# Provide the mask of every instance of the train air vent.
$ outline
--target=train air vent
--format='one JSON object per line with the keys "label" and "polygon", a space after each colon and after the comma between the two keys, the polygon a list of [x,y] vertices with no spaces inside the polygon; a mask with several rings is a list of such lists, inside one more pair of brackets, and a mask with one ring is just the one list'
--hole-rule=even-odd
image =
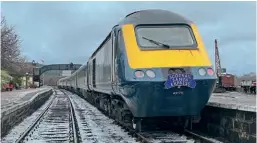
{"label": "train air vent", "polygon": [[180,68],[171,68],[168,70],[168,74],[182,73],[186,73],[186,71],[184,69]]}

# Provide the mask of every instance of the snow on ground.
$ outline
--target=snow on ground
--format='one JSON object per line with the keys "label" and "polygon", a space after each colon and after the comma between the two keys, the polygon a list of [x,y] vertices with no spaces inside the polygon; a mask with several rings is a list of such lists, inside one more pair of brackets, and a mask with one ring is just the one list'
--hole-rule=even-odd
{"label": "snow on ground", "polygon": [[2,110],[10,107],[14,105],[28,100],[35,95],[36,95],[36,93],[47,89],[50,87],[45,87],[43,88],[33,89],[29,89],[15,90],[7,92],[1,92],[1,108]]}
{"label": "snow on ground", "polygon": [[225,108],[232,109],[236,109],[246,111],[251,111],[256,112],[256,96],[243,94],[242,93],[234,92],[230,92],[226,93],[213,93],[209,100],[208,104],[206,105],[212,106]]}
{"label": "snow on ground", "polygon": [[78,123],[81,136],[82,142],[91,143],[99,142],[102,143],[136,143],[136,139],[132,137],[119,126],[113,123],[114,121],[104,115],[96,108],[83,99],[76,95],[72,94],[69,93],[70,98],[71,97],[73,105],[75,109],[75,112]]}
{"label": "snow on ground", "polygon": [[14,143],[25,130],[33,123],[36,119],[44,110],[51,101],[52,100],[54,96],[50,96],[50,98],[46,101],[44,105],[42,106],[30,116],[24,119],[21,123],[16,126],[3,138],[1,142],[4,143]]}
{"label": "snow on ground", "polygon": [[196,142],[192,139],[188,139],[185,135],[181,135],[173,132],[169,132],[167,131],[165,132],[151,132],[143,133],[141,134],[145,136],[143,137],[145,137],[150,141],[154,143],[162,143],[174,141],[175,142],[192,143]]}
{"label": "snow on ground", "polygon": [[[114,121],[101,113],[97,108],[93,106],[83,99],[76,95],[69,93],[71,92],[66,92],[71,99],[72,102],[75,109],[76,118],[78,122],[79,131],[81,136],[82,142],[91,143],[99,142],[102,143],[137,143],[136,139],[132,137],[124,130],[119,126],[113,123]],[[1,143],[12,143],[16,141],[20,136],[36,119],[44,110],[46,107],[55,96],[51,96],[49,100],[41,107],[30,116],[26,118],[19,124],[12,129],[7,136],[2,139]],[[51,124],[47,121],[40,124],[40,130],[33,133],[36,136],[43,136],[48,138],[48,134],[47,132],[56,132],[56,131],[61,133],[59,128],[59,131],[57,131],[57,127],[56,124]],[[165,141],[166,137],[169,141],[171,137],[175,140],[186,140],[189,142],[193,141],[185,139],[187,137],[170,133],[172,134],[156,135],[160,138],[156,139],[152,139],[153,142],[158,142]],[[44,138],[44,141],[40,141],[41,138],[33,138],[38,139],[36,142],[44,142],[46,138]],[[56,96],[64,94],[62,92],[58,91]],[[63,117],[63,121],[66,120],[67,117]],[[33,140],[28,140],[28,142],[35,142]],[[55,102],[60,103],[60,101],[58,100]],[[49,115],[54,117],[56,115]],[[49,135],[49,138],[51,138],[51,135]],[[45,131],[47,134],[44,134]],[[46,129],[48,130],[43,130]]]}
{"label": "snow on ground", "polygon": [[56,97],[49,109],[44,116],[41,121],[41,122],[36,125],[34,131],[30,132],[30,136],[28,137],[28,141],[31,141],[38,142],[38,140],[52,141],[57,140],[63,142],[69,142],[70,122],[70,109],[69,102],[67,96],[63,95],[56,95]]}

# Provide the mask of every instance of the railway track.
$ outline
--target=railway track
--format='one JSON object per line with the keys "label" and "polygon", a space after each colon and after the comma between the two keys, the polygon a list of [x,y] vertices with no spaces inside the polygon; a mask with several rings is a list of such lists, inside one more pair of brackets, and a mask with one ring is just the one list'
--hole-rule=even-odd
{"label": "railway track", "polygon": [[101,113],[98,109],[94,107],[83,99],[76,95],[69,94],[69,92],[65,91],[69,95],[72,100],[76,114],[76,118],[78,122],[79,126],[79,130],[81,135],[81,141],[84,143],[137,143],[135,138],[132,138],[134,137],[128,135],[128,132],[124,131],[119,125],[113,123],[113,120]]}
{"label": "railway track", "polygon": [[124,128],[126,130],[133,136],[135,136],[139,142],[146,143],[220,143],[222,142],[212,139],[208,138],[199,134],[195,133],[192,131],[185,129],[183,133],[181,132],[174,131],[170,130],[166,130],[162,131],[163,130],[151,131],[145,131],[138,133],[133,129],[116,122],[118,124]]}
{"label": "railway track", "polygon": [[74,109],[69,97],[65,94],[57,94],[61,92],[54,91],[56,92],[55,96],[52,100],[44,110],[30,126],[25,131],[16,141],[17,143],[26,142],[38,142],[42,141],[47,142],[69,142],[76,143],[80,142],[79,137],[80,137],[79,133],[77,129],[78,128],[77,123],[75,117]]}
{"label": "railway track", "polygon": [[[105,112],[99,108],[95,107],[94,105],[89,102],[87,102],[96,108],[102,113],[109,118],[113,119],[115,124],[119,125],[121,127],[131,135],[136,138],[138,142],[149,143],[220,143],[219,141],[209,138],[206,137],[189,130],[185,129],[184,131],[180,132],[173,131],[169,130],[161,131],[162,130],[152,131],[148,131],[137,133],[134,129],[127,126],[111,117]],[[82,123],[86,126],[88,125],[86,123]],[[89,130],[87,133],[91,133]]]}

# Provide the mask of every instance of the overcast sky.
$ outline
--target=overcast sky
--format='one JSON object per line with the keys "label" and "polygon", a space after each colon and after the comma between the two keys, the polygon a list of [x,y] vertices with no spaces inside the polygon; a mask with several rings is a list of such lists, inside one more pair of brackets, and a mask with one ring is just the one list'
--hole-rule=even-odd
{"label": "overcast sky", "polygon": [[6,17],[8,24],[15,25],[16,30],[23,41],[21,47],[23,55],[27,56],[30,61],[33,60],[40,61],[42,56],[46,64],[69,63],[85,63],[88,58],[110,31],[112,27],[129,13],[136,10],[147,9],[163,9],[172,11],[180,14],[195,22],[201,33],[210,57],[214,65],[214,38],[218,39],[221,61],[221,66],[227,68],[227,73],[240,74],[255,71],[256,67],[256,2],[2,2],[2,14]]}

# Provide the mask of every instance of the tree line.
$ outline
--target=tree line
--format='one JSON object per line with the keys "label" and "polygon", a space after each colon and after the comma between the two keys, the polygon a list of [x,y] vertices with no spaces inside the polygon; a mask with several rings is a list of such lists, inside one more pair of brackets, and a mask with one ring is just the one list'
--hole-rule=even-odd
{"label": "tree line", "polygon": [[20,46],[21,46],[22,41],[21,39],[15,30],[15,27],[11,25],[8,25],[8,24],[5,17],[3,16],[1,16],[1,70],[5,70],[9,72],[8,73],[12,75],[21,76],[25,75],[25,74],[28,70],[29,72],[31,67],[27,64],[27,58],[21,54]]}
{"label": "tree line", "polygon": [[[32,65],[28,65],[27,58],[21,54],[21,49],[20,49],[22,41],[20,37],[17,33],[15,29],[15,26],[11,25],[10,26],[3,15],[1,17],[1,76],[2,78],[8,75],[7,74],[7,73],[13,77],[12,83],[13,82],[19,84],[21,84],[21,76],[25,76],[26,72],[30,72],[31,74]],[[3,85],[3,80],[2,83]]]}

